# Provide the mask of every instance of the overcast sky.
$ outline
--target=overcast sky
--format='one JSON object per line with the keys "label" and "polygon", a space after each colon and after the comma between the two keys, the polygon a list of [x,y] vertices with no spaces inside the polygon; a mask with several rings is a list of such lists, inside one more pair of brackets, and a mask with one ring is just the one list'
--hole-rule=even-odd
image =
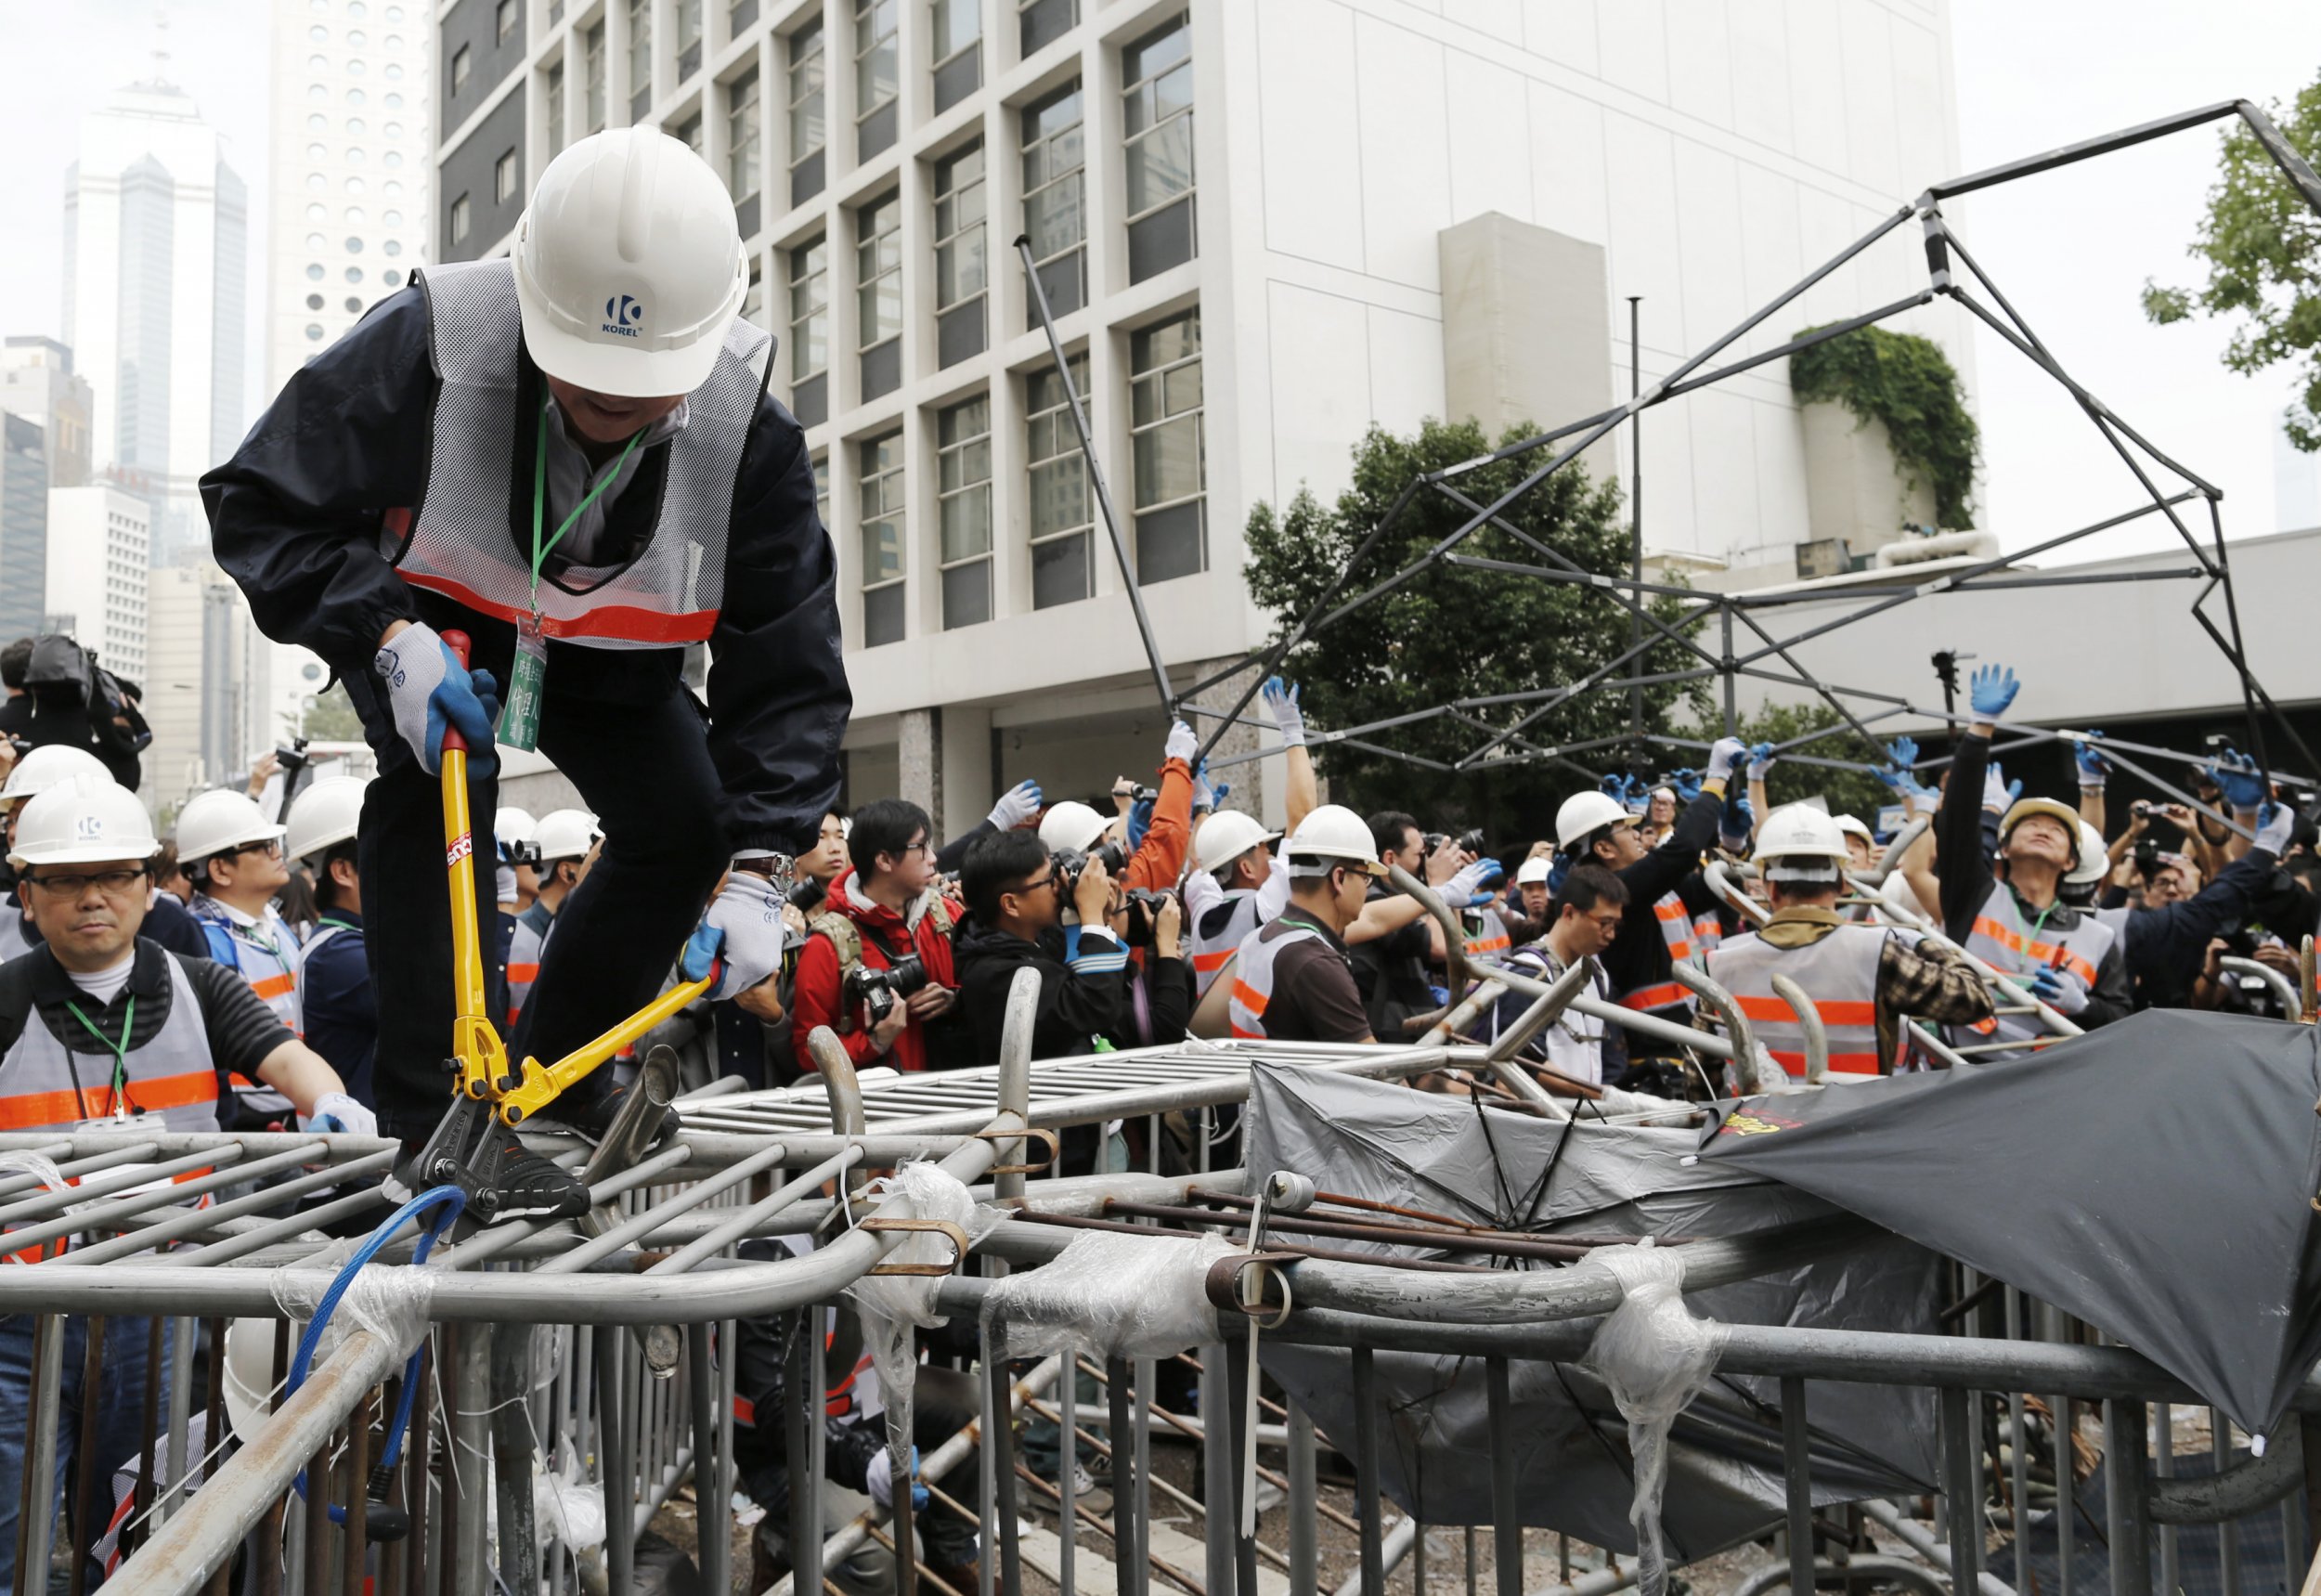
{"label": "overcast sky", "polygon": [[[2228,536],[2276,529],[2274,432],[2290,388],[2285,371],[2242,379],[2216,363],[2228,330],[2202,321],[2158,330],[2144,322],[2136,298],[2146,279],[2192,285],[2198,274],[2185,254],[2214,170],[2216,134],[2200,130],[1978,195],[1951,208],[1961,236],[2058,357],[2121,416],[2224,488]],[[1951,0],[1964,164],[1972,170],[2215,99],[2283,99],[2321,71],[2321,3],[2311,0]],[[8,248],[0,253],[0,332],[58,331],[62,179],[81,114],[120,82],[150,74],[156,34],[151,0],[0,0],[0,57],[15,64],[0,111],[0,214],[8,217]],[[1987,470],[1983,523],[2015,547],[2133,506],[2141,492],[2062,391],[1986,331],[1976,351]],[[178,0],[169,7],[169,71],[227,137],[229,159],[248,185],[252,203],[249,398],[261,402],[269,0]],[[2159,546],[2165,526],[2108,533],[2090,552]]]}

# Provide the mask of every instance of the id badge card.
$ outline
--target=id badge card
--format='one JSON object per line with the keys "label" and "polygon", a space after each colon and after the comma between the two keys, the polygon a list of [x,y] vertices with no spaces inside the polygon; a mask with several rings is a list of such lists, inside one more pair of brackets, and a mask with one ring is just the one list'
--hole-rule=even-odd
{"label": "id badge card", "polygon": [[536,749],[545,670],[545,640],[537,613],[520,621],[507,698],[496,733],[499,743],[527,753]]}

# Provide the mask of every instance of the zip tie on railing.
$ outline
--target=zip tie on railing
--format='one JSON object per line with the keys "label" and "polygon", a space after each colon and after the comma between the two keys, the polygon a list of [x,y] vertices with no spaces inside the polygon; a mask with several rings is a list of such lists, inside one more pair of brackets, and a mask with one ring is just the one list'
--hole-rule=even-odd
{"label": "zip tie on railing", "polygon": [[[434,1245],[464,1208],[464,1195],[457,1187],[446,1186],[424,1190],[388,1216],[341,1266],[315,1304],[293,1356],[284,1386],[285,1405],[302,1386],[338,1308],[344,1301],[361,1328],[386,1339],[406,1360],[397,1404],[369,1486],[373,1500],[381,1499],[400,1456],[415,1398],[434,1279],[421,1266]],[[409,1222],[432,1213],[435,1216],[421,1231],[409,1267],[370,1267],[374,1258]],[[289,1317],[297,1318],[317,1269],[277,1269],[273,1282],[276,1300]],[[331,1521],[344,1525],[348,1519],[343,1504],[330,1504]],[[306,1473],[302,1467],[292,1485],[303,1500],[306,1495]]]}
{"label": "zip tie on railing", "polygon": [[1667,1566],[1661,1536],[1661,1509],[1666,1476],[1668,1434],[1673,1421],[1712,1377],[1729,1331],[1723,1323],[1694,1317],[1681,1299],[1686,1259],[1680,1250],[1655,1248],[1648,1238],[1642,1244],[1597,1248],[1589,1259],[1610,1270],[1624,1290],[1622,1301],[1597,1331],[1581,1364],[1604,1382],[1627,1424],[1635,1493],[1629,1515],[1637,1536],[1640,1596],[1666,1596]]}

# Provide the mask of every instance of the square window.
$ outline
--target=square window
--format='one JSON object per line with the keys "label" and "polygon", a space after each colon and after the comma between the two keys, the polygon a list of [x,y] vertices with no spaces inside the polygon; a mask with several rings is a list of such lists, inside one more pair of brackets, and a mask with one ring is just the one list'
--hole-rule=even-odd
{"label": "square window", "polygon": [[1152,582],[1205,569],[1205,451],[1199,311],[1189,311],[1131,335],[1131,434],[1138,581]]}
{"label": "square window", "polygon": [[455,51],[450,62],[449,76],[449,92],[454,95],[460,93],[469,83],[472,72],[471,52],[469,46],[462,45]]}
{"label": "square window", "polygon": [[450,241],[455,245],[465,241],[472,228],[472,209],[469,196],[463,192],[453,201],[449,210],[448,227]]}
{"label": "square window", "polygon": [[495,197],[497,202],[504,203],[516,194],[518,182],[516,151],[510,148],[495,162]]}
{"label": "square window", "polygon": [[503,43],[515,32],[519,18],[518,0],[498,0],[496,18],[497,42]]}

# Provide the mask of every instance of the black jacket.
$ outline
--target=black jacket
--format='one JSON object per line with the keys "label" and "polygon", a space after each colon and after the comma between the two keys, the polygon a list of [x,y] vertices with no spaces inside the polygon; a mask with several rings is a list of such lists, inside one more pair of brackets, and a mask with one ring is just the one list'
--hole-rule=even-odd
{"label": "black jacket", "polygon": [[1705,792],[1684,809],[1666,837],[1641,859],[1616,873],[1629,894],[1618,935],[1599,960],[1617,993],[1669,982],[1674,963],[1653,907],[1662,896],[1679,891],[1700,871],[1702,857],[1716,845],[1725,806],[1719,795]]}
{"label": "black jacket", "polygon": [[1040,971],[1041,988],[1031,1057],[1044,1058],[1090,1054],[1100,1037],[1112,1049],[1183,1040],[1190,1009],[1190,982],[1183,960],[1149,958],[1144,978],[1146,1021],[1140,1025],[1133,982],[1137,971],[1108,932],[1083,930],[1079,940],[1079,957],[1067,964],[1060,932],[1045,933],[1037,943],[1002,931],[981,928],[971,918],[960,927],[954,946],[961,1003],[973,1036],[978,1059],[997,1059],[1008,993],[1018,970],[1029,967]]}
{"label": "black jacket", "polygon": [[[369,681],[380,634],[398,618],[467,629],[481,664],[504,663],[513,649],[513,627],[406,584],[378,545],[383,513],[419,506],[426,485],[434,403],[440,385],[430,357],[430,327],[421,291],[412,286],[380,303],[347,334],[290,381],[230,460],[201,481],[216,557],[247,594],[256,624],[271,638],[312,647],[343,677]],[[733,847],[804,851],[838,791],[837,750],[851,707],[841,655],[834,549],[817,516],[814,475],[800,427],[779,402],[763,396],[735,482],[720,614],[710,644],[708,745],[729,799],[727,829]],[[548,642],[548,690],[613,706],[655,702],[681,678],[682,649],[606,650]],[[668,451],[665,444],[642,451],[636,474],[606,513],[612,546],[641,550],[657,515]],[[509,534],[528,564],[535,427],[514,426]],[[539,372],[522,357],[513,404],[528,418],[542,401]],[[377,694],[355,694],[374,746],[395,736]],[[555,580],[559,566],[551,555],[543,579]]]}

